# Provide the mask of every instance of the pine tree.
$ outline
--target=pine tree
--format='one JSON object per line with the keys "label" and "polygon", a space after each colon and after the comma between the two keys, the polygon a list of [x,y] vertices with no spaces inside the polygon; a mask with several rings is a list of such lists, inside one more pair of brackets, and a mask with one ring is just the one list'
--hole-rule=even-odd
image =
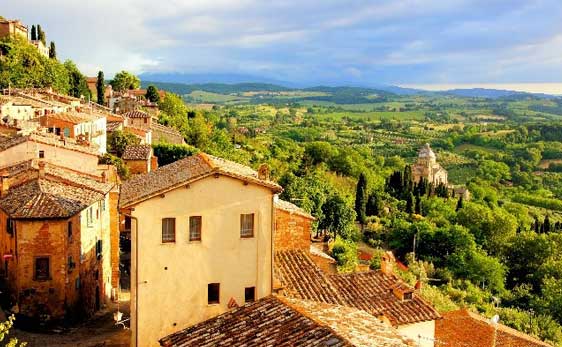
{"label": "pine tree", "polygon": [[410,214],[414,213],[414,195],[411,193],[410,193],[407,198],[406,203],[406,212]]}
{"label": "pine tree", "polygon": [[456,207],[456,211],[458,211],[463,208],[463,196],[461,195],[458,200]]}
{"label": "pine tree", "polygon": [[54,59],[56,59],[56,51],[55,42],[53,41],[50,42],[49,53],[49,58]]}
{"label": "pine tree", "polygon": [[103,71],[99,71],[97,76],[96,87],[97,98],[97,102],[100,106],[105,104],[105,96],[104,98],[105,90],[105,86],[104,75]]}
{"label": "pine tree", "polygon": [[31,40],[33,41],[37,40],[37,31],[35,25],[32,25],[31,32]]}
{"label": "pine tree", "polygon": [[367,193],[367,181],[364,173],[361,173],[358,180],[356,192],[355,203],[355,209],[357,216],[357,220],[362,224],[364,224],[366,220],[366,215]]}

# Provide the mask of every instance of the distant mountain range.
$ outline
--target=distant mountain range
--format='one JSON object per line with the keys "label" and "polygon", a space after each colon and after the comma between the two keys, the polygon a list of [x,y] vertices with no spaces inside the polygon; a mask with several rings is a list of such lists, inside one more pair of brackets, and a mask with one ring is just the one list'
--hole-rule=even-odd
{"label": "distant mountain range", "polygon": [[240,74],[203,74],[181,73],[144,73],[139,76],[143,82],[143,86],[150,84],[156,84],[159,88],[168,90],[180,94],[188,94],[196,90],[201,90],[214,93],[227,94],[255,91],[286,91],[291,90],[322,91],[327,92],[336,91],[340,93],[346,90],[360,95],[373,94],[386,95],[390,94],[403,95],[450,96],[473,98],[487,98],[491,99],[535,97],[540,98],[558,98],[558,96],[538,93],[531,93],[509,90],[480,88],[460,89],[455,89],[440,91],[429,91],[421,89],[407,88],[392,85],[350,86],[313,86],[297,83],[277,80],[265,77]]}

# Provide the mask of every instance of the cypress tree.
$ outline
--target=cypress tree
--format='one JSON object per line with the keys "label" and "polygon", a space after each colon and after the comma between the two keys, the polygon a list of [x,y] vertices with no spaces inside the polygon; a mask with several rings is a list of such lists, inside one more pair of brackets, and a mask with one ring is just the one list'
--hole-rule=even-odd
{"label": "cypress tree", "polygon": [[97,98],[97,102],[100,106],[105,104],[104,100],[105,86],[104,75],[103,71],[99,71],[97,76],[96,87]]}
{"label": "cypress tree", "polygon": [[538,221],[538,217],[535,217],[534,230],[537,234],[540,233],[541,229],[539,219]]}
{"label": "cypress tree", "polygon": [[37,40],[37,33],[35,25],[32,25],[31,32],[31,40]]}
{"label": "cypress tree", "polygon": [[56,59],[56,51],[55,42],[53,41],[50,42],[49,53],[49,58],[54,59]]}
{"label": "cypress tree", "polygon": [[37,25],[37,39],[41,41],[45,46],[46,43],[46,38],[45,34],[40,25]]}
{"label": "cypress tree", "polygon": [[416,195],[415,200],[415,213],[421,215],[422,215],[421,201],[421,197],[419,193],[419,191]]}
{"label": "cypress tree", "polygon": [[459,210],[463,208],[463,199],[462,195],[461,195],[458,200],[456,207],[456,211],[458,212]]}
{"label": "cypress tree", "polygon": [[377,192],[372,192],[374,193],[370,194],[367,202],[366,211],[367,216],[379,216],[381,211],[380,210],[380,200]]}
{"label": "cypress tree", "polygon": [[406,212],[410,214],[414,213],[414,195],[411,193],[410,193],[407,198],[406,203]]}
{"label": "cypress tree", "polygon": [[158,93],[158,89],[153,85],[149,85],[146,91],[146,96],[145,94],[146,99],[150,101],[151,102],[159,102],[160,100],[160,96]]}
{"label": "cypress tree", "polygon": [[549,217],[547,214],[546,216],[543,223],[543,232],[545,233],[549,233],[551,230],[551,226],[550,222]]}
{"label": "cypress tree", "polygon": [[357,216],[357,220],[362,224],[364,224],[366,220],[366,215],[367,193],[367,181],[364,173],[361,173],[358,180],[356,192],[355,203],[355,209]]}

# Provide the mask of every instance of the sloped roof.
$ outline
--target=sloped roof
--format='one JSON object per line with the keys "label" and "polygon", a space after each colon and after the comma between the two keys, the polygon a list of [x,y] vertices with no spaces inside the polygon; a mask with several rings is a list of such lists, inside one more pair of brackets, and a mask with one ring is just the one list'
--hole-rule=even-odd
{"label": "sloped roof", "polygon": [[283,285],[287,296],[299,299],[310,300],[331,304],[345,304],[346,302],[329,279],[304,251],[300,250],[280,250],[275,252],[274,268],[275,276]]}
{"label": "sloped roof", "polygon": [[151,145],[130,145],[128,146],[127,146],[122,156],[123,161],[124,160],[146,160],[150,159],[152,151],[152,149]]}
{"label": "sloped roof", "polygon": [[401,300],[393,294],[392,289],[398,286],[407,286],[403,281],[396,277],[387,275],[379,271],[371,271],[362,273],[327,275],[313,262],[305,251],[297,250],[280,250],[275,253],[274,269],[276,278],[280,280],[286,295],[295,298],[354,307],[365,311],[374,316],[379,316],[383,315],[388,318],[393,325],[402,325],[438,319],[440,315],[432,306],[416,295],[410,300]]}
{"label": "sloped roof", "polygon": [[334,284],[338,291],[351,306],[359,308],[376,316],[383,315],[389,319],[393,325],[401,325],[433,320],[440,318],[439,314],[432,306],[417,295],[414,295],[411,300],[402,300],[396,297],[391,290],[394,288],[413,289],[400,279],[395,276],[385,274],[381,271],[370,271],[361,273],[331,275],[330,279]]}
{"label": "sloped roof", "polygon": [[32,159],[7,167],[1,168],[0,170],[8,175],[9,182],[15,184],[9,188],[6,195],[0,198],[0,208],[13,218],[29,219],[48,218],[67,218],[72,216],[103,198],[105,194],[112,189],[113,184],[100,182],[92,176],[83,174],[45,163],[44,174],[42,175]]}
{"label": "sloped roof", "polygon": [[[550,345],[535,338],[501,324],[494,327],[487,318],[471,312],[465,309],[449,312],[443,314],[443,319],[436,322],[435,333],[435,338],[441,343],[452,346],[461,345],[467,347],[490,347],[494,346],[525,347],[546,347]],[[496,342],[494,345],[494,334],[496,337]]]}
{"label": "sloped roof", "polygon": [[283,189],[275,182],[259,179],[257,172],[250,168],[243,165],[219,158],[203,153],[198,153],[159,168],[146,174],[137,175],[126,181],[121,188],[120,203],[120,207],[126,207],[145,200],[157,195],[176,188],[189,182],[191,182],[213,174],[221,174],[267,187],[278,193]]}
{"label": "sloped roof", "polygon": [[296,205],[290,202],[280,199],[276,199],[275,204],[275,208],[288,212],[292,214],[296,214],[304,217],[310,219],[315,220],[315,219],[312,215]]}
{"label": "sloped roof", "polygon": [[[252,347],[263,346],[359,346],[403,347],[407,346],[393,329],[352,309],[333,306],[324,306],[314,303],[282,299],[273,296],[269,296],[253,303],[248,304],[168,336],[160,340],[160,344],[165,347],[172,346],[182,347],[187,346],[195,346],[199,347],[214,346]],[[358,322],[357,318],[367,320]]]}

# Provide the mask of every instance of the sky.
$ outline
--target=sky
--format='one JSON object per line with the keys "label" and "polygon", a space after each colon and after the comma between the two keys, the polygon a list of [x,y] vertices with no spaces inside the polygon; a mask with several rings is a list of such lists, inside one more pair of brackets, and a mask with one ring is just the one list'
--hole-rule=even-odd
{"label": "sky", "polygon": [[87,1],[65,0],[0,0],[0,15],[9,18],[18,18],[30,26],[35,23],[41,24],[49,40],[55,40],[59,58],[71,58],[89,76],[101,69],[109,77],[118,71],[201,74],[237,74],[310,85],[416,85],[545,84],[562,82],[562,0],[275,0],[103,0]]}

